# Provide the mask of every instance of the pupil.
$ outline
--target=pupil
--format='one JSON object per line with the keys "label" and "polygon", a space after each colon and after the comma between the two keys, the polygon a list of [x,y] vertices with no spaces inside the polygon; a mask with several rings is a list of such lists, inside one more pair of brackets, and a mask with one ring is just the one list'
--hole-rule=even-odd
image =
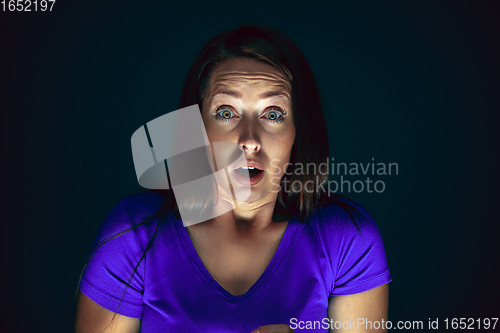
{"label": "pupil", "polygon": [[224,111],[223,114],[224,119],[225,118],[229,118],[230,116],[230,112],[228,111]]}
{"label": "pupil", "polygon": [[272,120],[276,119],[277,116],[275,112],[271,112],[269,115],[269,118]]}

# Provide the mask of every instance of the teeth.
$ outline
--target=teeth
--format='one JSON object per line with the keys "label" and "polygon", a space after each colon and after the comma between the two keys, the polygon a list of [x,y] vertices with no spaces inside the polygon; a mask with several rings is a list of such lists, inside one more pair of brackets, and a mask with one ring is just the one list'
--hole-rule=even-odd
{"label": "teeth", "polygon": [[242,169],[250,169],[251,170],[256,168],[253,167],[242,167]]}

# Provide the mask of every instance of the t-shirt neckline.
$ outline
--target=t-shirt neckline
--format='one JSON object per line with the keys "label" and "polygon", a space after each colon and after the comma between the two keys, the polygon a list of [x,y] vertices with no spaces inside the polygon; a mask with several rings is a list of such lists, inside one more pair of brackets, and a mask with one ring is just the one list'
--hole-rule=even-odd
{"label": "t-shirt neckline", "polygon": [[289,246],[295,232],[297,224],[297,217],[291,216],[289,220],[285,231],[276,251],[268,265],[262,274],[254,284],[250,288],[247,292],[241,295],[233,295],[221,286],[212,276],[206,268],[195,248],[188,233],[181,220],[177,219],[175,224],[178,235],[182,242],[185,250],[193,265],[196,270],[210,287],[231,303],[235,303],[248,298],[255,294],[273,273],[283,258],[286,251]]}

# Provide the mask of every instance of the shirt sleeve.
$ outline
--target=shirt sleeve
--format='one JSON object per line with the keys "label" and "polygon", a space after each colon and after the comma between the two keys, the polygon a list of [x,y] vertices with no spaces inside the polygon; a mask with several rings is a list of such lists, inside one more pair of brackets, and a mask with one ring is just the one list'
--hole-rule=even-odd
{"label": "shirt sleeve", "polygon": [[[126,231],[132,227],[124,198],[110,211],[100,229],[92,247],[93,251],[83,273],[79,288],[81,292],[96,303],[109,310],[128,317],[141,318],[143,310],[143,291],[144,259],[138,264],[142,255],[134,230]],[[117,236],[120,232],[125,232]],[[133,273],[137,265],[137,270]]]}
{"label": "shirt sleeve", "polygon": [[359,293],[379,286],[392,281],[381,234],[377,225],[369,213],[353,202],[352,207],[356,208],[357,212],[350,212],[356,224],[345,210],[338,206],[330,210],[330,213],[323,217],[323,221],[319,222],[325,224],[324,230],[326,234],[324,238],[329,254],[332,265],[333,280],[334,284],[331,291],[330,296],[338,296]]}

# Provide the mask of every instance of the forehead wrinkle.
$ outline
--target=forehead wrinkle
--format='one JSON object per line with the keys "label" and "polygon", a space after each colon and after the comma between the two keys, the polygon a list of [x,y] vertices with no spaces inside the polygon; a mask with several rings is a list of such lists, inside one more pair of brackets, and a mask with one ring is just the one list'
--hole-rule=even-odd
{"label": "forehead wrinkle", "polygon": [[220,73],[215,73],[212,77],[212,81],[216,82],[217,81],[239,81],[243,80],[252,81],[265,81],[278,82],[288,87],[290,84],[288,80],[283,76],[278,73],[271,73],[262,72],[258,73],[238,72],[232,71],[234,72]]}
{"label": "forehead wrinkle", "polygon": [[[280,99],[283,98],[290,101],[290,97],[287,91],[281,90],[272,90],[270,91],[264,92],[259,94],[258,96],[260,100],[276,99]],[[242,99],[243,97],[241,93],[237,91],[235,91],[228,89],[221,88],[216,90],[215,90],[211,97],[213,99],[217,96],[223,95],[224,96],[228,96],[237,99]]]}
{"label": "forehead wrinkle", "polygon": [[223,62],[222,66],[218,65],[214,70],[210,76],[208,89],[211,99],[218,95],[226,96],[239,99],[243,99],[243,94],[245,94],[246,88],[255,89],[256,96],[261,100],[273,97],[280,99],[280,96],[286,100],[291,101],[291,84],[286,76],[275,68],[268,68],[268,70],[263,70],[259,68],[231,68],[231,63],[228,68]]}
{"label": "forehead wrinkle", "polygon": [[[245,85],[242,81],[240,76],[239,78],[234,78],[224,79],[218,78],[213,80],[210,87],[211,93],[211,98],[219,94],[226,95],[237,98],[242,98],[242,95],[238,88],[238,86]],[[270,81],[268,87],[258,90],[264,91],[258,95],[260,99],[265,99],[273,97],[282,96],[290,100],[290,86],[288,82],[284,81],[255,79],[250,79],[254,82],[248,82],[247,84],[253,85],[257,85],[265,81]],[[236,89],[232,89],[227,86],[229,85],[237,87]]]}

